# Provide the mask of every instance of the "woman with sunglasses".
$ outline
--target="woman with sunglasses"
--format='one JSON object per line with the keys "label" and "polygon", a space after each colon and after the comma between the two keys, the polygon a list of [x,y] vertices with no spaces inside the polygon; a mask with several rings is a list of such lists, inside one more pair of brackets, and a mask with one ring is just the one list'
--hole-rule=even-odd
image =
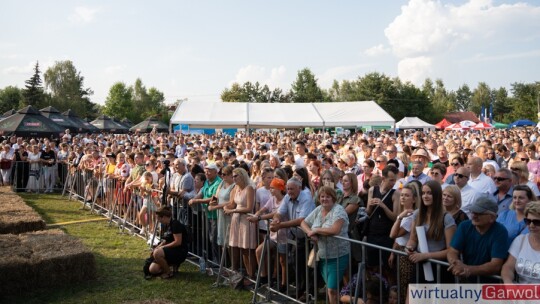
{"label": "woman with sunglasses", "polygon": [[450,159],[450,166],[448,167],[448,171],[452,170],[451,171],[450,174],[446,174],[448,175],[445,181],[445,183],[450,185],[455,184],[454,178],[453,178],[455,174],[459,168],[464,166],[465,162],[463,158],[461,156],[457,155],[458,156],[452,157]]}
{"label": "woman with sunglasses", "polygon": [[[524,222],[529,229],[529,233],[518,236],[512,243],[509,250],[509,256],[502,268],[501,275],[504,283],[510,284],[514,283],[531,284],[539,284],[540,282],[540,230],[540,202],[529,202],[525,209],[524,218]],[[513,275],[517,272],[517,278]]]}
{"label": "woman with sunglasses", "polygon": [[497,218],[497,221],[505,226],[508,232],[508,237],[510,244],[519,234],[525,234],[529,232],[524,222],[525,214],[525,209],[528,203],[534,200],[534,195],[532,191],[528,186],[524,185],[518,185],[513,188],[512,202],[509,209],[502,211]]}

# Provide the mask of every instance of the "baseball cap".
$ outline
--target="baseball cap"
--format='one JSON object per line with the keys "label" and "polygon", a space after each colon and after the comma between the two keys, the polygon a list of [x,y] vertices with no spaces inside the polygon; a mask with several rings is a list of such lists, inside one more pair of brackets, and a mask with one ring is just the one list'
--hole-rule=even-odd
{"label": "baseball cap", "polygon": [[487,213],[497,214],[498,210],[498,206],[497,205],[494,201],[487,197],[479,197],[469,208],[470,212],[476,213],[480,214]]}

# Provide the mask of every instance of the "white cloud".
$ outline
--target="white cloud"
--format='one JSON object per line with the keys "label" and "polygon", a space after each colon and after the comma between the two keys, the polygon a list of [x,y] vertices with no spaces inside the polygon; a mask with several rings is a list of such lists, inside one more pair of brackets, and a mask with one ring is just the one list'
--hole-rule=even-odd
{"label": "white cloud", "polygon": [[[491,0],[471,0],[461,5],[444,4],[440,1],[426,0],[410,0],[407,5],[402,6],[401,14],[394,19],[384,31],[394,55],[398,57],[401,61],[398,68],[400,76],[407,75],[421,81],[420,75],[429,75],[428,73],[438,61],[446,60],[446,55],[455,50],[470,49],[484,49],[488,46],[498,45],[502,46],[512,41],[523,41],[538,33],[540,29],[540,7],[530,5],[522,3],[494,5]],[[425,70],[405,71],[408,68],[420,68]],[[493,49],[485,49],[489,52],[494,50]]]}
{"label": "white cloud", "polygon": [[420,56],[419,57],[409,58],[402,59],[398,64],[398,74],[399,78],[406,81],[410,81],[415,84],[421,84],[427,78],[431,76],[432,70],[432,65],[433,61],[431,57]]}
{"label": "white cloud", "polygon": [[72,22],[77,23],[88,23],[94,20],[96,14],[99,10],[98,8],[94,8],[84,7],[80,6],[82,7],[76,7],[72,15],[69,16],[69,20]]}
{"label": "white cloud", "polygon": [[236,82],[242,84],[248,81],[254,83],[258,81],[261,85],[268,85],[272,89],[278,87],[282,89],[286,89],[290,84],[286,82],[287,74],[287,69],[283,65],[278,67],[271,68],[270,71],[265,67],[254,65],[247,65],[247,66],[240,68],[236,75],[235,79],[230,82],[229,86]]}
{"label": "white cloud", "polygon": [[105,68],[105,74],[111,75],[120,73],[121,72],[126,69],[124,65],[117,65],[115,66],[109,66]]}
{"label": "white cloud", "polygon": [[14,66],[8,67],[3,69],[3,73],[6,74],[10,75],[21,74],[31,74],[35,65],[35,62],[31,62],[26,65],[22,66]]}
{"label": "white cloud", "polygon": [[380,44],[367,49],[363,52],[364,55],[372,57],[379,56],[385,54],[390,53],[391,49],[387,47],[382,44]]}

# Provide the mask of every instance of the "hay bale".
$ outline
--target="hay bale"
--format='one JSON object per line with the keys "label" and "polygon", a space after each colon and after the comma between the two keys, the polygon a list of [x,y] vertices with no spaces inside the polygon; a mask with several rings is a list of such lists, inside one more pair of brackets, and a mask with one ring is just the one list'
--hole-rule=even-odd
{"label": "hay bale", "polygon": [[22,294],[26,291],[39,287],[47,287],[58,286],[95,278],[96,274],[95,260],[93,254],[84,246],[80,240],[65,234],[60,230],[49,230],[16,235],[0,235],[0,274],[0,294]]}
{"label": "hay bale", "polygon": [[7,187],[3,187],[0,190],[1,203],[0,204],[0,234],[5,234],[9,233],[16,234],[45,229],[45,223],[39,214],[37,213],[22,200],[23,199],[14,193]]}

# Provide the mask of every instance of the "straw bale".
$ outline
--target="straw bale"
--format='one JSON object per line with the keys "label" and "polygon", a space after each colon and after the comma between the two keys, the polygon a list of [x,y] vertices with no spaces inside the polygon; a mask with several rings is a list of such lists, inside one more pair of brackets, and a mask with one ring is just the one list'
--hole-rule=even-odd
{"label": "straw bale", "polygon": [[45,223],[42,218],[17,195],[9,190],[7,187],[1,187],[0,192],[0,234],[4,234],[11,233],[15,234],[45,229]]}
{"label": "straw bale", "polygon": [[[21,293],[39,287],[52,287],[95,278],[96,276],[95,262],[93,254],[84,246],[80,240],[65,234],[60,230],[48,230],[16,235],[0,235],[0,274],[0,294],[5,293],[14,294]],[[11,252],[18,252],[16,256]]]}

